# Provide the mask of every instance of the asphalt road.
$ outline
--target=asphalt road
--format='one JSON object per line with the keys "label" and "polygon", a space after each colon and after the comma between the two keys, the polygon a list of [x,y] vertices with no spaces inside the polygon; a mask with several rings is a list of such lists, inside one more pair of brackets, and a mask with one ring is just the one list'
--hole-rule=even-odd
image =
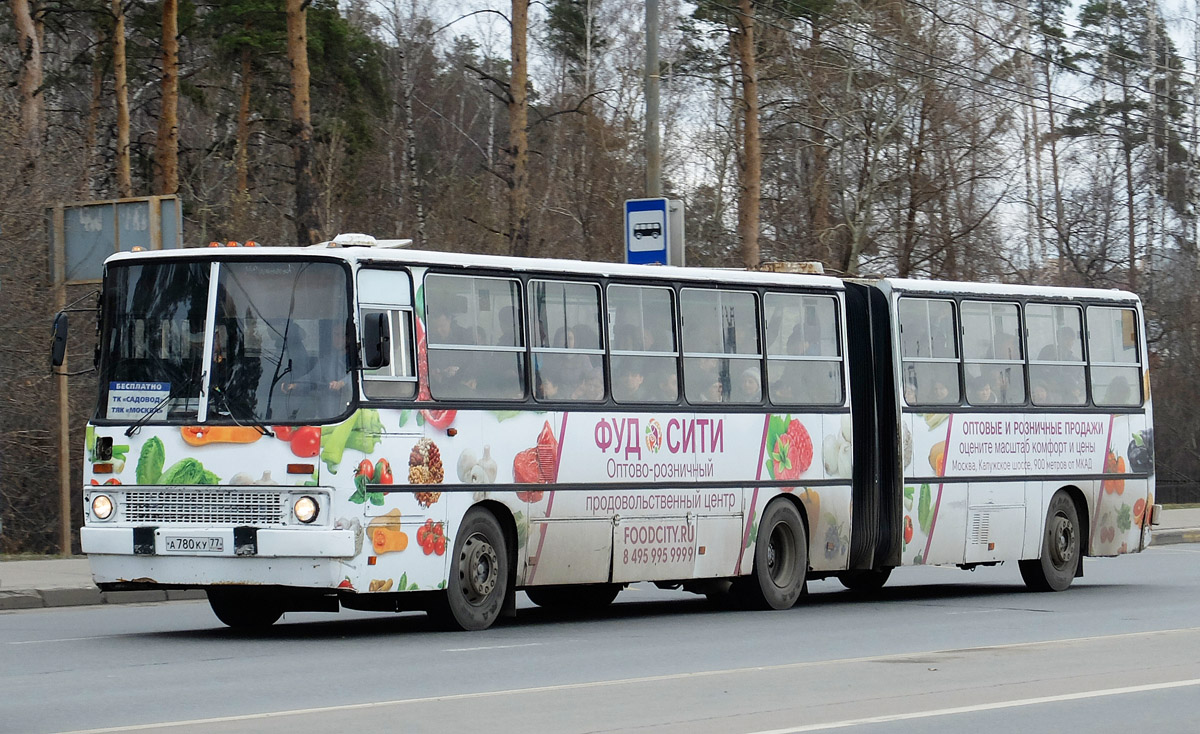
{"label": "asphalt road", "polygon": [[858,598],[833,581],[816,582],[798,607],[781,613],[714,611],[702,598],[643,585],[625,591],[607,613],[583,620],[552,615],[524,604],[519,617],[480,634],[435,632],[423,615],[293,614],[267,633],[248,635],[222,628],[203,602],[45,609],[0,613],[0,732],[145,731],[182,733],[265,732],[696,732],[760,734],[838,729],[853,732],[1194,732],[1200,729],[1200,544],[1169,546],[1115,559],[1087,559],[1086,576],[1065,594],[1024,592],[1015,566],[966,572],[950,569],[903,569],[875,599]]}

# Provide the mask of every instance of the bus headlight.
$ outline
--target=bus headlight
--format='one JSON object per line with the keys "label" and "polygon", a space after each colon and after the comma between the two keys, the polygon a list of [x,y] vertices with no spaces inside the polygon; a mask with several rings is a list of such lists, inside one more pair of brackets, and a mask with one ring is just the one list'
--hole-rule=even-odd
{"label": "bus headlight", "polygon": [[93,497],[91,504],[91,510],[94,517],[100,520],[106,520],[111,517],[115,509],[115,505],[112,499],[108,495],[100,494]]}
{"label": "bus headlight", "polygon": [[307,496],[302,496],[295,502],[293,507],[294,513],[299,521],[306,524],[312,523],[317,519],[319,512],[319,506],[317,501],[313,497]]}

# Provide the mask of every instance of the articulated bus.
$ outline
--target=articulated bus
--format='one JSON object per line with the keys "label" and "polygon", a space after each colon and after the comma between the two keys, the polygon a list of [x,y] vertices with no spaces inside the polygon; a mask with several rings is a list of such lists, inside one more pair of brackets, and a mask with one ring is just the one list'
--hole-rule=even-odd
{"label": "articulated bus", "polygon": [[1083,571],[1083,555],[1111,556],[1145,549],[1156,520],[1148,364],[1141,306],[1134,294],[1112,291],[643,266],[410,251],[384,244],[124,253],[107,259],[100,302],[99,403],[86,432],[84,550],[101,589],[204,589],[219,620],[231,626],[267,626],[289,611],[428,610],[456,628],[482,629],[515,610],[518,590],[543,607],[573,610],[606,606],[628,584],[645,581],[769,609],[791,608],[809,580],[835,577],[851,589],[878,589],[897,566],[1017,563],[1029,588],[1062,591]]}

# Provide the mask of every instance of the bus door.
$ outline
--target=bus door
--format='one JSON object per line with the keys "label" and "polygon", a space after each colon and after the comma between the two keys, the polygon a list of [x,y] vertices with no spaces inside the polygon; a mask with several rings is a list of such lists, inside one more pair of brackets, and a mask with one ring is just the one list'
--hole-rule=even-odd
{"label": "bus door", "polygon": [[[603,327],[600,286],[594,282],[530,278],[527,284],[527,319],[531,357],[532,395],[539,403],[563,406],[558,411],[530,414],[532,420],[513,465],[514,482],[531,484],[516,495],[526,503],[529,526],[527,584],[605,583],[610,580],[613,522],[617,493],[607,491],[604,485],[621,480],[607,462],[620,450],[614,446],[613,429],[624,425],[614,414],[586,410],[605,399]],[[573,405],[584,409],[571,412]]]}
{"label": "bus door", "polygon": [[[529,525],[527,548],[529,570],[526,578],[529,585],[546,585],[580,583],[602,583],[610,580],[614,515],[617,502],[625,501],[630,493],[605,490],[604,484],[609,481],[603,458],[597,456],[593,446],[598,424],[610,425],[606,414],[586,412],[550,412],[520,415],[515,420],[535,417],[540,430],[536,434],[536,442],[527,439],[529,447],[516,454],[512,470],[515,482],[526,484],[517,488],[517,498],[526,503]],[[558,463],[549,469],[555,457]]]}
{"label": "bus door", "polygon": [[947,476],[969,474],[973,477],[967,487],[967,515],[964,562],[971,563],[1018,559],[1022,557],[1026,522],[1026,470],[1021,438],[1012,428],[1022,414],[1026,393],[1019,310],[1016,303],[964,299],[959,305],[962,341],[963,371],[963,399],[973,410],[955,416],[946,450]]}

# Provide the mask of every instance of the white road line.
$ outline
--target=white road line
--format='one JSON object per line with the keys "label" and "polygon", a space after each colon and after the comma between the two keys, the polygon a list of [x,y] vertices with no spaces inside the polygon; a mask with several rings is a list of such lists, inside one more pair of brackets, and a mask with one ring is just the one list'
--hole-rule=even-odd
{"label": "white road line", "polygon": [[7,645],[20,645],[41,644],[56,643],[103,639],[124,636],[122,635],[101,635],[97,636],[92,636],[65,638],[44,639],[34,640],[11,641],[4,643]]}
{"label": "white road line", "polygon": [[758,731],[750,734],[799,734],[874,724],[930,718],[951,715],[1061,702],[1195,686],[1200,686],[1200,678],[1160,683],[1086,691],[1070,694],[1011,700],[983,704],[878,716],[807,725],[789,728]]}
{"label": "white road line", "polygon": [[522,643],[520,644],[498,645],[461,648],[452,648],[443,650],[443,652],[464,652],[488,650],[508,649],[541,646],[547,643]]}
{"label": "white road line", "polygon": [[953,648],[929,651],[912,651],[891,654],[724,669],[607,680],[466,693],[267,712],[260,713],[69,731],[59,734],[113,734],[235,722],[240,722],[389,707],[564,691],[581,690],[670,681],[676,681],[755,672],[769,672],[795,670],[829,665],[909,659],[916,655],[925,655],[1002,650],[1171,634],[1200,632],[1200,627],[1192,627],[1040,641],[1001,644],[968,648]]}

